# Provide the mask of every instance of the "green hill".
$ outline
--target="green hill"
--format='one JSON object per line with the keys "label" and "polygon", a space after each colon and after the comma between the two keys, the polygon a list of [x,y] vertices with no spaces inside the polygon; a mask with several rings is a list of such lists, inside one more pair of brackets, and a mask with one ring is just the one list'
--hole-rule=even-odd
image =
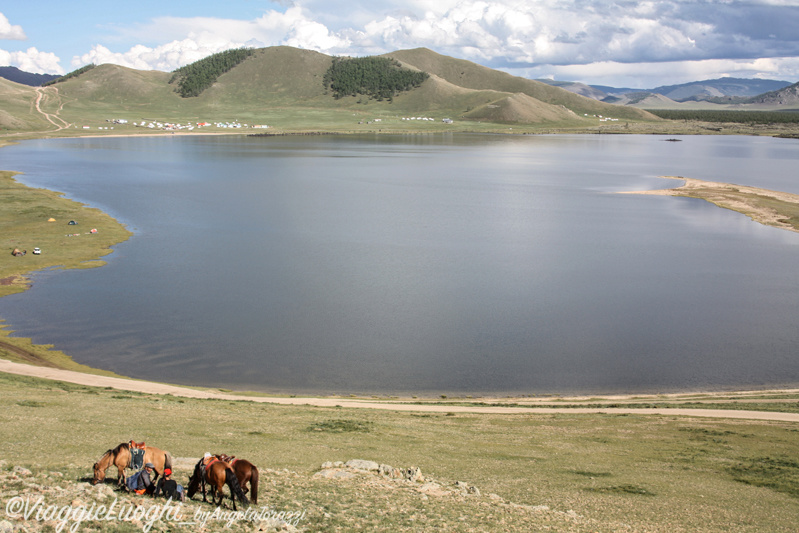
{"label": "green hill", "polygon": [[[276,124],[289,129],[343,130],[372,119],[394,120],[392,127],[411,127],[400,123],[400,117],[410,115],[456,118],[466,130],[479,122],[482,129],[493,123],[498,129],[509,124],[560,127],[592,127],[595,123],[582,116],[600,114],[633,121],[656,121],[661,120],[642,110],[602,103],[538,82],[516,77],[469,62],[440,55],[426,49],[406,50],[380,56],[398,60],[403,68],[426,72],[429,76],[418,87],[396,93],[393,98],[383,100],[362,95],[336,97],[325,83],[325,76],[334,61],[333,57],[316,52],[283,46],[256,49],[249,57],[221,75],[197,96],[182,99],[170,72],[142,71],[109,64],[100,65],[44,89],[48,96],[43,111],[55,115],[76,127],[100,128],[109,119],[123,118],[132,122],[144,119],[184,123],[195,121],[239,121],[252,124]],[[49,122],[30,110],[37,93],[2,79],[0,125],[11,131],[47,131]]]}
{"label": "green hill", "polygon": [[38,95],[37,88],[13,82],[0,77],[0,133],[23,131],[38,131],[46,129],[50,126],[44,116],[36,111],[35,104]]}
{"label": "green hill", "polygon": [[652,120],[656,118],[642,110],[626,108],[600,102],[533,80],[514,76],[467,61],[442,55],[425,48],[398,51],[386,55],[446,80],[453,84],[464,88],[478,90],[494,90],[514,94],[521,93],[547,104],[565,107],[578,115],[587,114],[599,114],[632,120]]}

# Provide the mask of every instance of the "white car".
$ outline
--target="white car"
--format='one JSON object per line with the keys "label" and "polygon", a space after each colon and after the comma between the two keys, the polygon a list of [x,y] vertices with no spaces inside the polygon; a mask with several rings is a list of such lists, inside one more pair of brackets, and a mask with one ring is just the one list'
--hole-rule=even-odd
{"label": "white car", "polygon": [[33,249],[33,254],[37,255],[41,254],[41,252],[40,248],[37,247]]}

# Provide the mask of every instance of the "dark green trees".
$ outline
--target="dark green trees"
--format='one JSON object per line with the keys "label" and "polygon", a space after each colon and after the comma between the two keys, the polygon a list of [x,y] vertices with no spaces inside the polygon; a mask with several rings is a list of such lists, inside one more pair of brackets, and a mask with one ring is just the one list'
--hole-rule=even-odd
{"label": "dark green trees", "polygon": [[239,48],[217,53],[175,70],[169,83],[177,83],[177,92],[184,98],[197,96],[214,83],[219,76],[236,66],[254,53],[254,50],[246,48]]}
{"label": "dark green trees", "polygon": [[43,84],[42,83],[42,87],[51,85],[68,80],[68,79],[76,77],[94,68],[96,65],[93,63],[84,66],[56,79],[50,81]]}
{"label": "dark green trees", "polygon": [[323,82],[326,90],[330,90],[337,99],[346,96],[364,95],[378,100],[391,99],[398,93],[418,87],[430,76],[426,73],[402,68],[397,60],[375,57],[364,57],[362,58],[334,58],[333,63],[324,76]]}

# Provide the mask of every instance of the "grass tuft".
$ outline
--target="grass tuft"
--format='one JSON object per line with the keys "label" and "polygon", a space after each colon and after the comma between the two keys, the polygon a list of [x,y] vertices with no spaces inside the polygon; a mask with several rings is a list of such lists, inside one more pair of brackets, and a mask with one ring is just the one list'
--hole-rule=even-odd
{"label": "grass tuft", "polygon": [[603,477],[611,477],[613,473],[607,472],[597,472],[578,470],[574,470],[569,472],[576,475],[592,478]]}
{"label": "grass tuft", "polygon": [[371,431],[373,426],[373,422],[347,419],[337,419],[313,423],[308,427],[308,431],[318,431],[332,433],[337,433],[354,432],[367,433]]}
{"label": "grass tuft", "polygon": [[48,404],[34,400],[25,400],[17,402],[17,405],[25,407],[44,407]]}
{"label": "grass tuft", "polygon": [[790,459],[770,457],[748,458],[740,461],[729,469],[735,481],[749,485],[769,488],[799,498],[799,461]]}
{"label": "grass tuft", "polygon": [[596,487],[586,488],[585,490],[589,492],[612,494],[628,494],[648,496],[654,496],[656,494],[647,489],[636,485],[628,484],[623,484],[621,485],[602,487]]}

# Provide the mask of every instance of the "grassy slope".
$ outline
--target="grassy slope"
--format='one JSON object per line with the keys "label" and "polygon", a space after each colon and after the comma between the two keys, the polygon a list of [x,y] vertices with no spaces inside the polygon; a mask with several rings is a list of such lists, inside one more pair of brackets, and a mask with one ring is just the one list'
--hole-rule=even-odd
{"label": "grassy slope", "polygon": [[[746,421],[694,419],[679,416],[559,415],[459,415],[386,412],[184,399],[137,394],[0,374],[0,459],[30,467],[36,472],[61,471],[83,486],[93,463],[108,448],[131,437],[168,450],[177,458],[199,458],[205,451],[231,453],[251,460],[262,469],[290,469],[296,476],[269,472],[262,479],[260,504],[282,509],[307,508],[310,531],[369,530],[531,531],[552,528],[557,531],[793,531],[799,508],[799,444],[795,424]],[[311,477],[323,461],[366,459],[399,467],[420,466],[423,474],[451,487],[456,480],[478,487],[482,495],[461,498],[427,497],[401,486],[391,489],[356,480],[324,480]],[[550,510],[526,511],[491,500],[490,492],[518,505],[549,506]],[[184,484],[189,471],[178,468],[177,479]]]}
{"label": "grassy slope", "polygon": [[0,117],[0,134],[22,131],[40,131],[52,127],[35,109],[34,103],[38,94],[35,88],[19,84],[0,78]]}
{"label": "grassy slope", "polygon": [[[185,106],[180,97],[174,93],[174,88],[167,83],[171,76],[169,73],[154,71],[140,71],[115,65],[103,64],[79,76],[54,85],[62,101],[58,104],[62,109],[60,115],[66,120],[79,126],[104,124],[107,118],[125,118],[133,120],[150,117],[180,117],[184,112]],[[56,109],[48,107],[47,112],[55,113]]]}
{"label": "grassy slope", "polygon": [[385,54],[404,63],[440,77],[455,85],[466,88],[478,90],[495,90],[513,94],[523,93],[544,103],[567,108],[578,114],[597,114],[633,120],[660,120],[650,114],[638,109],[607,104],[572,93],[563,89],[532,80],[517,77],[464,60],[457,59],[442,55],[425,48],[412,49]]}

